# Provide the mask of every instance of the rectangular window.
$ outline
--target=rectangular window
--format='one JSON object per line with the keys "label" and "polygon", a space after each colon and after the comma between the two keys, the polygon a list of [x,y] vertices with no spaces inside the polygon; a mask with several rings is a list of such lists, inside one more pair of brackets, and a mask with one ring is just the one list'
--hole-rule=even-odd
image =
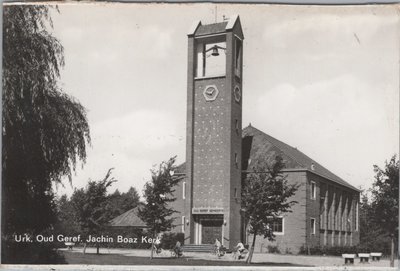
{"label": "rectangular window", "polygon": [[182,231],[184,234],[185,230],[185,216],[182,216],[181,220],[182,224]]}
{"label": "rectangular window", "polygon": [[316,219],[312,218],[310,220],[310,232],[311,234],[315,234],[315,230],[316,226],[315,224],[315,220]]}
{"label": "rectangular window", "polygon": [[182,187],[182,199],[185,199],[186,189],[186,182],[183,182]]}
{"label": "rectangular window", "polygon": [[238,196],[237,189],[236,187],[234,190],[234,197],[236,200]]}
{"label": "rectangular window", "polygon": [[235,163],[237,169],[238,167],[238,156],[236,152],[235,154]]}
{"label": "rectangular window", "polygon": [[283,217],[278,217],[276,218],[275,218],[272,224],[272,227],[274,234],[281,235],[282,235],[284,231],[283,230],[284,222],[282,221],[284,221]]}
{"label": "rectangular window", "polygon": [[283,235],[284,233],[284,219],[282,216],[276,217],[269,216],[268,218],[269,224],[275,235]]}
{"label": "rectangular window", "polygon": [[310,187],[311,199],[315,200],[316,198],[316,183],[313,181],[311,181]]}

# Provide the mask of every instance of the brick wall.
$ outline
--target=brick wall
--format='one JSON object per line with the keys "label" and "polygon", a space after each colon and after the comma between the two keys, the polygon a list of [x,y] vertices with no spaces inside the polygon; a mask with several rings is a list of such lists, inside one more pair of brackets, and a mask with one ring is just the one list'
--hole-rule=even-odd
{"label": "brick wall", "polygon": [[[296,193],[289,199],[299,202],[294,205],[289,213],[283,214],[284,220],[284,231],[283,235],[276,235],[275,241],[269,241],[261,236],[262,235],[256,237],[255,252],[268,252],[268,246],[277,246],[281,253],[290,253],[297,254],[301,246],[305,244],[306,240],[305,232],[306,228],[306,224],[304,219],[306,215],[306,172],[286,172],[288,181],[291,185],[296,183],[300,185]],[[252,235],[248,235],[247,239],[249,244],[251,245],[252,239]]]}
{"label": "brick wall", "polygon": [[[178,212],[176,213],[175,213],[171,216],[175,219],[174,220],[173,224],[174,226],[171,231],[174,232],[178,233],[182,232],[182,216],[186,217],[185,218],[185,222],[189,218],[185,216],[185,210],[185,209],[187,190],[188,185],[187,184],[187,178],[181,178],[180,181],[177,186],[175,186],[173,195],[176,199],[175,201],[170,203],[169,206],[171,208]],[[185,198],[184,200],[183,195],[184,185],[185,187]],[[185,228],[188,225],[184,225]]]}

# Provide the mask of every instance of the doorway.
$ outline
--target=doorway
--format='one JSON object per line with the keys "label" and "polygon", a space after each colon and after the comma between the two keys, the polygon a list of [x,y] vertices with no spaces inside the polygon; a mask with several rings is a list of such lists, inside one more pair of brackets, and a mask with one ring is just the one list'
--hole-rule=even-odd
{"label": "doorway", "polygon": [[196,244],[214,244],[217,237],[222,243],[223,237],[223,215],[198,215],[196,221]]}

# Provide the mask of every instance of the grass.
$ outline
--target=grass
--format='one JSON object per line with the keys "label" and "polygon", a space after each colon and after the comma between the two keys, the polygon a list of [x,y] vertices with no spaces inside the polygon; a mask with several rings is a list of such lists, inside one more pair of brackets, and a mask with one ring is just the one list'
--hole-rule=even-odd
{"label": "grass", "polygon": [[[114,254],[85,254],[63,251],[62,253],[64,257],[67,264],[79,264],[112,265],[173,265],[196,266],[249,266],[245,262],[231,261],[218,261],[208,260],[194,259],[186,257],[180,258],[155,258],[151,260],[147,257],[126,256]],[[276,263],[264,262],[262,263],[254,263],[250,265],[255,266],[301,266],[288,263]]]}

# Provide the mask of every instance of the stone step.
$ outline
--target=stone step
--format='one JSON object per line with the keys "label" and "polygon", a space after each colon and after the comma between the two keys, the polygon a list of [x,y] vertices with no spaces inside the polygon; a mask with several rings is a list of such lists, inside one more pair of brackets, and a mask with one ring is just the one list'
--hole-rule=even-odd
{"label": "stone step", "polygon": [[204,244],[198,245],[192,244],[182,245],[182,250],[186,252],[212,252],[214,249],[214,245],[212,244]]}

